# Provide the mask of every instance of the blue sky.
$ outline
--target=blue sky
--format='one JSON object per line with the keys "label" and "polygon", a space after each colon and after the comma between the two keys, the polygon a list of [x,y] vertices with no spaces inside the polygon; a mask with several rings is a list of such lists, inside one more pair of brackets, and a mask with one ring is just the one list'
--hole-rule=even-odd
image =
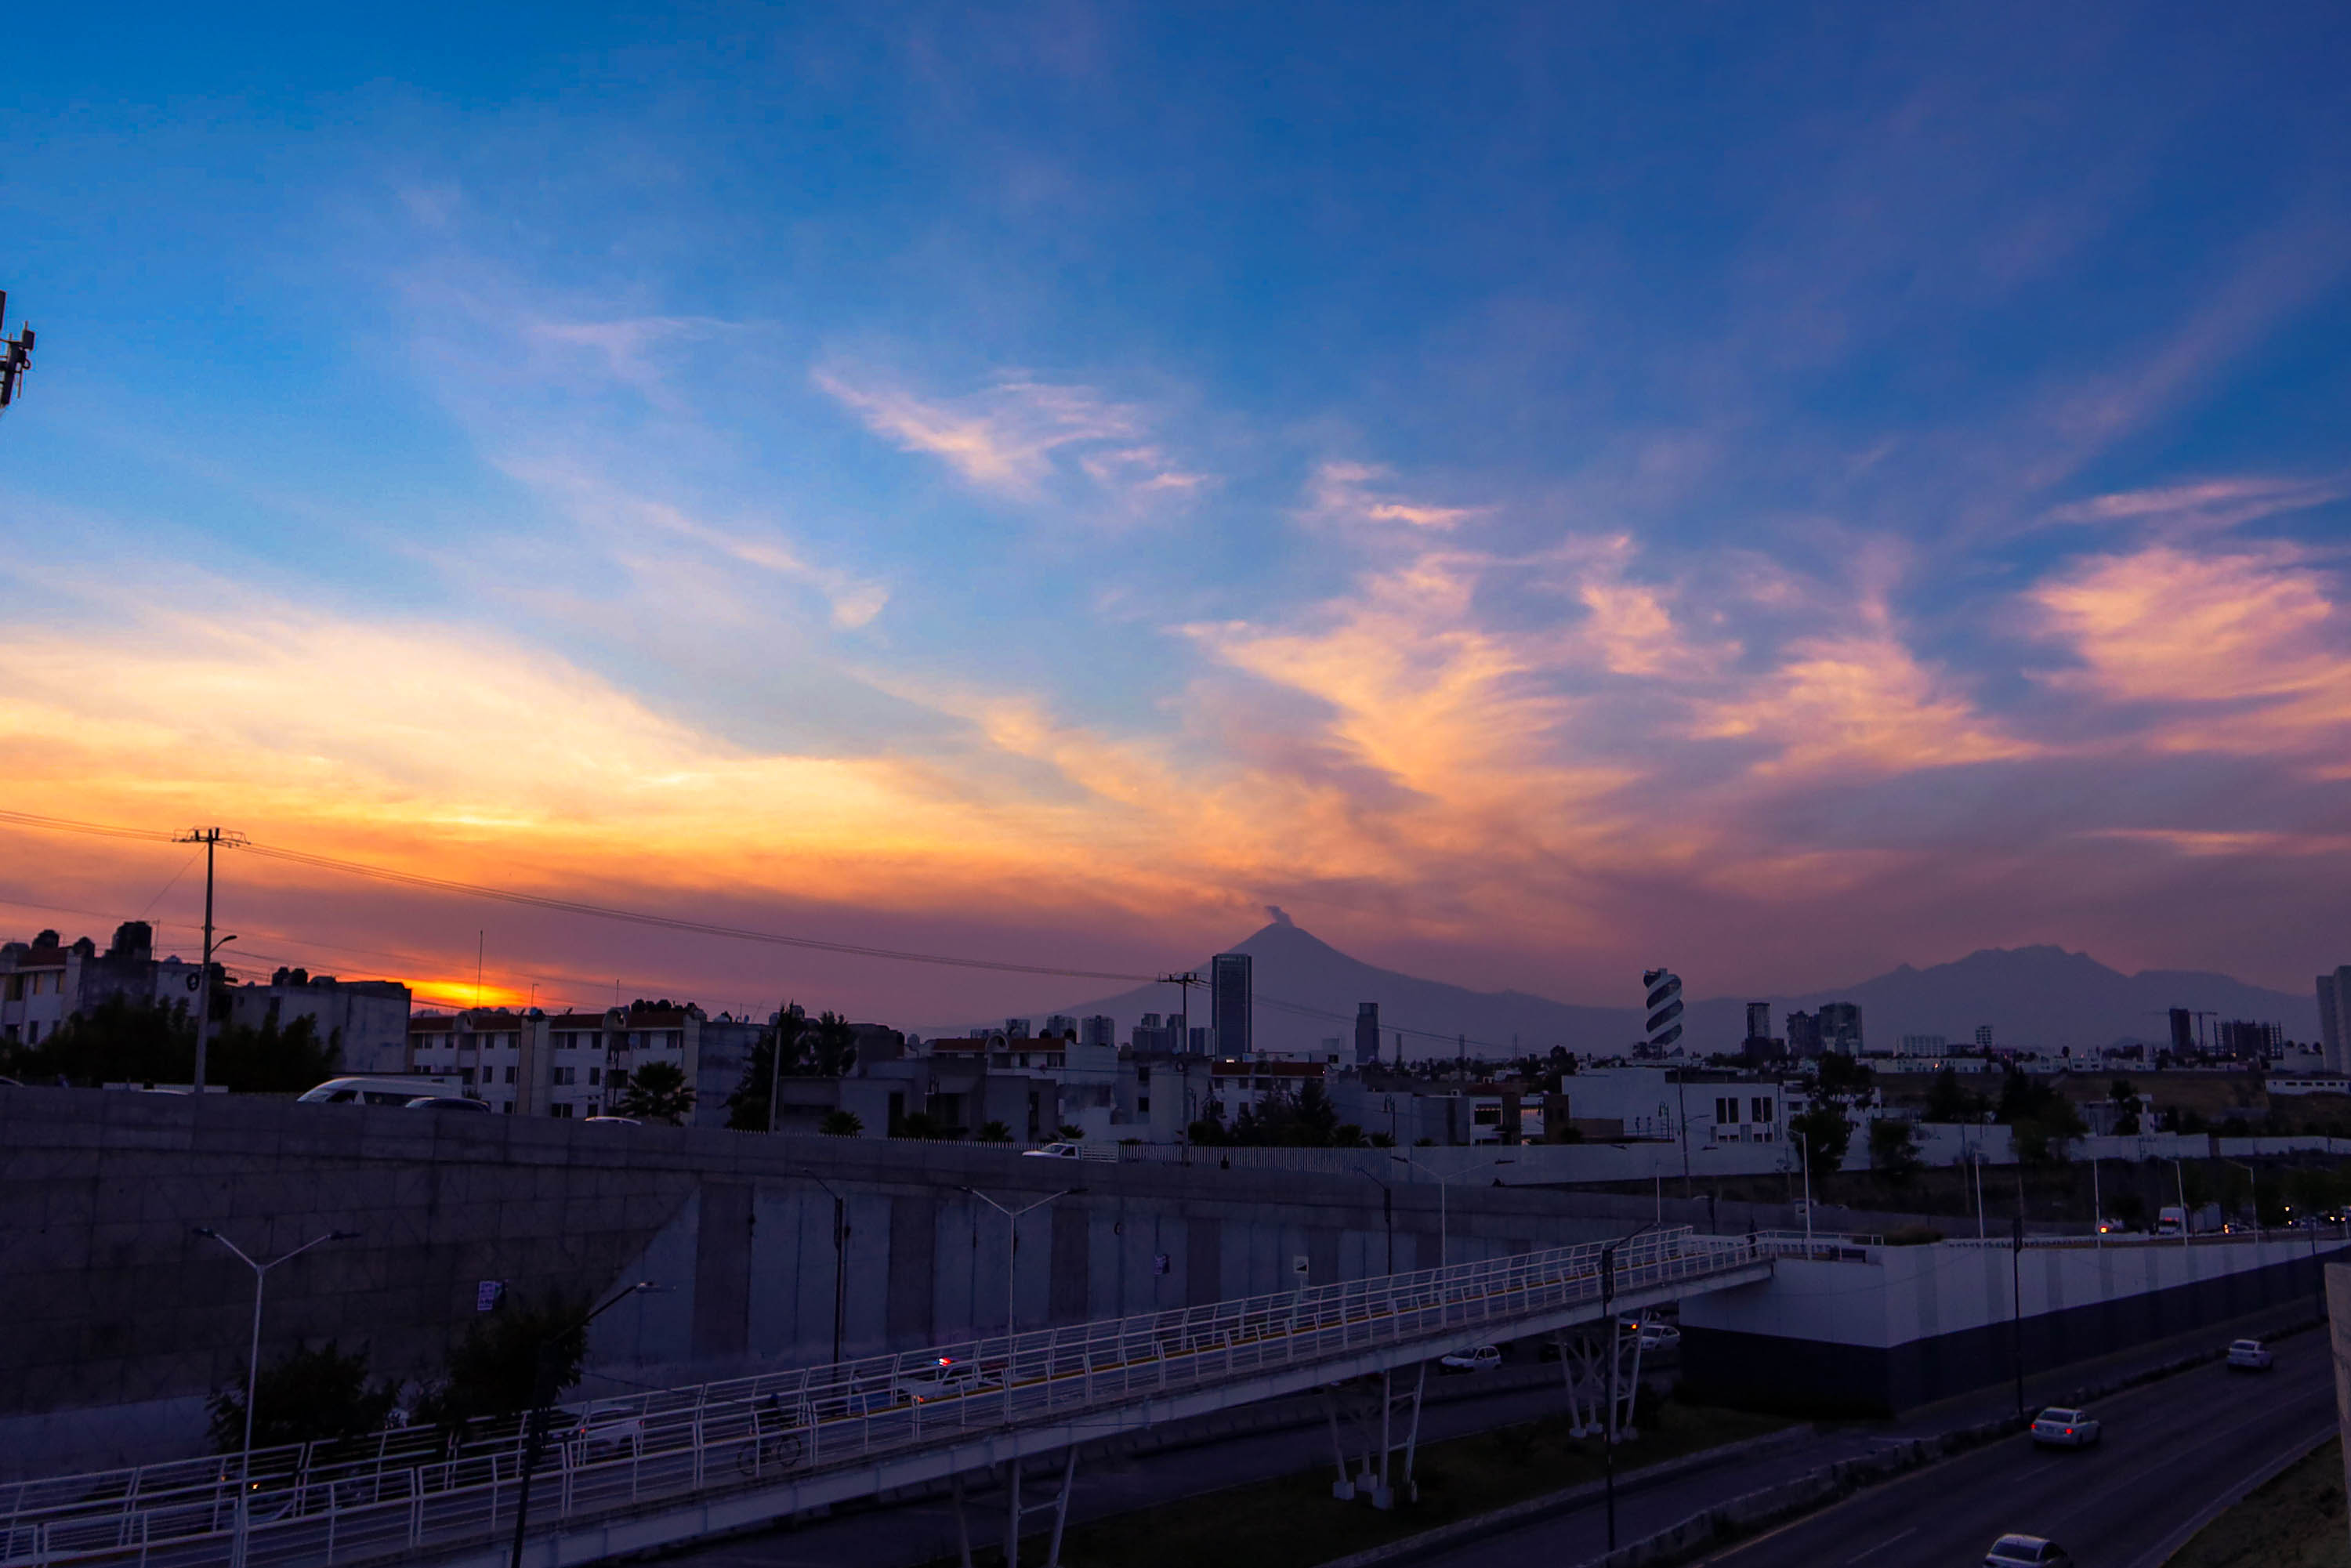
{"label": "blue sky", "polygon": [[[1363,955],[1462,981],[1616,1001],[1643,963],[1674,962],[1699,991],[1803,988],[1990,945],[2056,940],[2124,966],[2215,967],[2301,989],[2351,911],[2351,643],[2345,615],[2348,21],[2321,5],[2053,14],[2043,8],[1134,9],[1080,6],[445,10],[16,21],[0,283],[43,338],[27,400],[0,424],[0,501],[29,540],[7,567],[0,743],[27,808],[135,821],[221,819],[276,842],[776,925],[1123,968],[1181,963],[1249,929],[1268,902]],[[675,990],[831,987],[859,1011],[1032,1000],[900,971],[777,973],[775,959],[504,919],[511,980],[638,972]],[[475,913],[286,883],[263,900],[284,933],[453,974]],[[136,913],[178,862],[26,838],[10,886],[20,903]]]}

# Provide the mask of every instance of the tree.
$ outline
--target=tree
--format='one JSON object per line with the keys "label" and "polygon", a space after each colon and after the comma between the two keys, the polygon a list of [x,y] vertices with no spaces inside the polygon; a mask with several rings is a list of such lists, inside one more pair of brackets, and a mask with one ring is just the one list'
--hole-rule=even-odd
{"label": "tree", "polygon": [[448,1359],[446,1378],[427,1391],[417,1406],[419,1419],[453,1432],[470,1420],[520,1415],[533,1406],[542,1347],[549,1364],[551,1387],[558,1394],[580,1382],[586,1352],[584,1319],[590,1308],[588,1301],[558,1293],[531,1307],[506,1298],[491,1314],[477,1316]]}
{"label": "tree", "polygon": [[1830,1052],[1820,1057],[1818,1066],[1818,1082],[1822,1093],[1847,1098],[1865,1096],[1875,1085],[1874,1071],[1865,1062],[1840,1052]]}
{"label": "tree", "polygon": [[1815,1175],[1838,1170],[1850,1145],[1853,1128],[1844,1106],[1834,1098],[1823,1096],[1815,1100],[1806,1111],[1787,1120],[1789,1134],[1802,1143],[1807,1166]]}
{"label": "tree", "polygon": [[656,1061],[635,1070],[615,1109],[621,1114],[679,1124],[691,1112],[695,1096],[678,1064]]}
{"label": "tree", "polygon": [[[738,1085],[727,1097],[728,1126],[736,1130],[766,1132],[771,1124],[770,1085],[774,1077],[802,1075],[801,1051],[809,1025],[796,1003],[787,1003],[772,1024],[754,1046]],[[782,1059],[779,1071],[777,1061],[779,1052]]]}
{"label": "tree", "polygon": [[1955,1068],[1946,1065],[1929,1086],[1926,1120],[1935,1123],[1956,1123],[1970,1120],[1971,1095],[1961,1083]]}
{"label": "tree", "polygon": [[[336,1341],[315,1349],[300,1345],[277,1363],[263,1367],[256,1380],[256,1415],[252,1443],[257,1448],[359,1437],[384,1429],[397,1403],[400,1386],[397,1381],[369,1385],[367,1353],[340,1354]],[[245,1385],[241,1377],[235,1385],[215,1395],[208,1404],[210,1439],[216,1453],[235,1453],[244,1448],[246,1416]]]}
{"label": "tree", "polygon": [[1913,1125],[1907,1121],[1881,1116],[1871,1122],[1869,1139],[1872,1169],[1892,1187],[1906,1188],[1916,1177],[1922,1166]]}
{"label": "tree", "polygon": [[95,1086],[107,1082],[187,1082],[193,1077],[194,1027],[185,1000],[167,1004],[113,996],[69,1020],[37,1045],[0,1044],[0,1070],[25,1081]]}
{"label": "tree", "polygon": [[843,1076],[855,1061],[855,1030],[841,1015],[827,1011],[820,1015],[813,1031],[811,1071],[813,1075],[832,1078]]}
{"label": "tree", "polygon": [[851,1137],[862,1135],[862,1121],[856,1113],[844,1110],[835,1110],[826,1114],[820,1124],[820,1131],[826,1135]]}
{"label": "tree", "polygon": [[991,1120],[983,1124],[973,1135],[976,1142],[996,1144],[1007,1144],[1012,1142],[1012,1134],[1008,1125],[1000,1120]]}

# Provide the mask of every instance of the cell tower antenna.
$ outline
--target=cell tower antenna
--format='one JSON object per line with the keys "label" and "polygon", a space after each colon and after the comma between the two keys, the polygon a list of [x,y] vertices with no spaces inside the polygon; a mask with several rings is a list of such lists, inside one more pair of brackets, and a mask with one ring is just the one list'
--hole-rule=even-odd
{"label": "cell tower antenna", "polygon": [[16,338],[6,338],[6,292],[0,289],[0,411],[5,411],[16,399],[20,390],[23,377],[29,370],[37,336],[29,325],[23,326]]}

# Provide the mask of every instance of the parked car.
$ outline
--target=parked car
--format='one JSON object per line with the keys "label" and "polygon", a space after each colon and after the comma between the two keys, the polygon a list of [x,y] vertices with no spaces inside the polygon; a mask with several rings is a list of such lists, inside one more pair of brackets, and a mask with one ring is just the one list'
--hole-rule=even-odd
{"label": "parked car", "polygon": [[1022,1151],[1022,1156],[1114,1162],[1117,1158],[1114,1145],[1091,1145],[1077,1142],[1061,1141],[1046,1144],[1040,1147]]}
{"label": "parked car", "polygon": [[2034,1445],[2048,1447],[2086,1448],[2099,1442],[2102,1433],[2101,1424],[2085,1410],[2052,1406],[2043,1410],[2032,1424],[2031,1434]]}
{"label": "parked car", "polygon": [[2273,1363],[2272,1354],[2262,1343],[2256,1339],[2244,1338],[2232,1341],[2228,1349],[2226,1362],[2230,1369],[2247,1370],[2269,1370]]}
{"label": "parked car", "polygon": [[427,1095],[413,1098],[405,1103],[405,1109],[417,1110],[468,1112],[489,1113],[491,1109],[486,1102],[453,1095]]}
{"label": "parked car", "polygon": [[920,1406],[982,1392],[1000,1386],[1000,1378],[974,1364],[942,1356],[930,1367],[897,1380],[893,1388],[900,1398]]}
{"label": "parked car", "polygon": [[1487,1372],[1496,1369],[1501,1364],[1502,1357],[1498,1346],[1488,1344],[1457,1350],[1439,1358],[1440,1375],[1455,1375]]}
{"label": "parked car", "polygon": [[2060,1546],[2046,1538],[2010,1533],[1998,1538],[1983,1559],[1984,1568],[2070,1568],[2075,1561]]}
{"label": "parked car", "polygon": [[458,1085],[448,1079],[421,1076],[347,1076],[331,1079],[298,1096],[298,1103],[360,1103],[404,1107],[416,1098],[457,1091]]}

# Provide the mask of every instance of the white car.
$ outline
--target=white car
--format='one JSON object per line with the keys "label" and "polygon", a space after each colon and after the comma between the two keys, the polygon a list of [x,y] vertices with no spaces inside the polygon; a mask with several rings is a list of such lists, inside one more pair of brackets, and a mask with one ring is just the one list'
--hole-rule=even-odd
{"label": "white car", "polygon": [[2230,1344],[2225,1363],[2231,1369],[2268,1370],[2273,1364],[2273,1354],[2260,1340],[2247,1338],[2235,1340]]}
{"label": "white car", "polygon": [[2043,1410],[2032,1424],[2031,1436],[2034,1445],[2048,1447],[2086,1448],[2099,1442],[2102,1432],[2101,1424],[2084,1410],[2052,1406]]}
{"label": "white car", "polygon": [[1116,1161],[1117,1155],[1109,1148],[1091,1147],[1081,1143],[1063,1141],[1046,1144],[1040,1148],[1022,1150],[1022,1156],[1079,1160]]}
{"label": "white car", "polygon": [[2018,1534],[2008,1534],[1995,1542],[1983,1559],[1983,1568],[2072,1568],[2074,1561],[2061,1546],[2044,1538]]}
{"label": "white car", "polygon": [[643,1451],[646,1426],[642,1415],[628,1409],[597,1409],[592,1407],[581,1413],[560,1435],[559,1440],[587,1460]]}
{"label": "white car", "polygon": [[1440,1374],[1464,1374],[1486,1372],[1498,1368],[1501,1363],[1501,1354],[1497,1346],[1489,1344],[1458,1350],[1439,1358]]}
{"label": "white car", "polygon": [[1639,1333],[1639,1344],[1642,1351],[1653,1353],[1677,1349],[1681,1337],[1678,1328],[1669,1323],[1651,1322],[1642,1324]]}
{"label": "white car", "polygon": [[1000,1379],[974,1364],[956,1362],[953,1358],[942,1356],[931,1367],[897,1380],[893,1388],[900,1398],[921,1406],[980,1392],[999,1386]]}

